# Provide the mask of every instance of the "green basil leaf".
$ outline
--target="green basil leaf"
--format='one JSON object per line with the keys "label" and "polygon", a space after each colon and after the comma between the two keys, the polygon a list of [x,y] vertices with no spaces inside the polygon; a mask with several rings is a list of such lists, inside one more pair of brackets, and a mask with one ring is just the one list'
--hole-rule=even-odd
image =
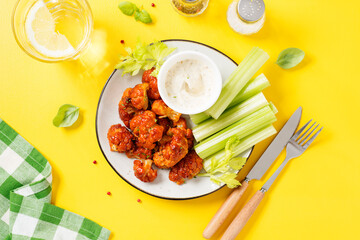
{"label": "green basil leaf", "polygon": [[287,48],[280,53],[276,62],[277,65],[284,69],[289,69],[296,66],[297,65],[302,61],[305,55],[304,51],[300,50],[302,49],[294,48]]}
{"label": "green basil leaf", "polygon": [[136,11],[134,15],[135,20],[138,21],[140,20],[140,11]]}
{"label": "green basil leaf", "polygon": [[152,20],[150,15],[147,11],[143,9],[144,10],[138,11],[136,11],[134,15],[136,21],[141,21],[143,23],[147,24],[152,23]]}
{"label": "green basil leaf", "polygon": [[57,127],[68,127],[72,125],[77,121],[79,114],[79,107],[69,104],[63,104],[59,109],[57,114],[53,120],[53,125]]}
{"label": "green basil leaf", "polygon": [[124,14],[128,16],[132,16],[134,13],[134,12],[138,11],[138,9],[136,5],[128,1],[122,1],[124,2],[120,2],[118,6],[119,8],[122,12]]}

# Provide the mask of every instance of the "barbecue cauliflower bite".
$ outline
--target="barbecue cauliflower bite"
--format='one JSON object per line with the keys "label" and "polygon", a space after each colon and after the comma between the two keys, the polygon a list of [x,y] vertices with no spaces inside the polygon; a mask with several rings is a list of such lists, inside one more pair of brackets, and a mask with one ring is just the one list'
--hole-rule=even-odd
{"label": "barbecue cauliflower bite", "polygon": [[129,127],[130,120],[132,119],[137,110],[136,108],[132,106],[131,101],[131,97],[130,97],[132,90],[132,88],[127,88],[124,92],[122,97],[118,105],[118,109],[120,118],[127,127]]}
{"label": "barbecue cauliflower bite", "polygon": [[181,113],[179,113],[173,110],[166,105],[163,100],[155,100],[152,105],[152,109],[151,110],[156,114],[162,117],[167,117],[174,122],[180,121],[179,120],[181,116]]}
{"label": "barbecue cauliflower bite", "polygon": [[173,126],[178,128],[182,128],[186,130],[185,137],[187,138],[188,142],[188,149],[191,149],[193,147],[194,143],[194,139],[193,135],[192,130],[187,128],[186,120],[182,117],[176,122],[173,122]]}
{"label": "barbecue cauliflower bite", "polygon": [[155,143],[161,139],[163,135],[164,127],[157,124],[156,123],[156,114],[151,111],[145,111],[141,114],[137,115],[131,119],[130,124],[130,128],[137,137],[137,140],[136,145],[139,147],[143,147],[151,150],[155,147]]}
{"label": "barbecue cauliflower bite", "polygon": [[198,156],[194,150],[191,150],[184,158],[173,167],[172,167],[170,172],[169,175],[169,179],[174,182],[175,182],[180,185],[184,183],[186,178],[187,179],[191,179],[198,174],[201,170],[203,166],[203,160]]}
{"label": "barbecue cauliflower bite", "polygon": [[139,84],[135,86],[132,90],[130,95],[132,106],[136,108],[137,109],[142,110],[140,109],[146,110],[148,107],[148,100],[147,91],[149,88],[149,84],[147,83],[142,83],[144,84]]}
{"label": "barbecue cauliflower bite", "polygon": [[145,71],[144,72],[142,77],[142,81],[143,83],[147,83],[149,84],[149,88],[147,92],[150,99],[155,100],[160,99],[160,95],[158,89],[157,80],[158,79],[150,74],[154,71],[154,68],[153,68]]}
{"label": "barbecue cauliflower bite", "polygon": [[171,121],[167,118],[158,118],[157,120],[157,124],[158,124],[164,127],[164,132],[166,133],[171,127]]}
{"label": "barbecue cauliflower bite", "polygon": [[188,149],[192,149],[194,145],[194,137],[191,129],[186,129],[185,137],[187,138],[188,144]]}
{"label": "barbecue cauliflower bite", "polygon": [[157,176],[157,169],[153,169],[152,166],[153,161],[148,159],[146,160],[136,160],[135,159],[133,168],[135,176],[140,180],[144,182],[150,182],[154,181]]}
{"label": "barbecue cauliflower bite", "polygon": [[133,142],[134,138],[134,136],[124,127],[120,125],[122,124],[115,124],[117,125],[112,125],[108,131],[107,137],[109,141],[111,151],[124,152],[133,150],[135,146]]}
{"label": "barbecue cauliflower bite", "polygon": [[160,147],[159,151],[154,154],[153,158],[155,165],[161,168],[171,168],[183,158],[188,152],[188,144],[187,140],[185,136],[186,131],[182,128],[171,128],[164,137],[166,139]]}
{"label": "barbecue cauliflower bite", "polygon": [[173,122],[173,126],[176,127],[181,127],[187,129],[187,125],[186,120],[182,117],[180,117],[178,121]]}
{"label": "barbecue cauliflower bite", "polygon": [[147,159],[152,159],[153,154],[152,151],[152,150],[146,148],[134,146],[136,147],[133,150],[125,152],[128,158],[134,158],[146,160]]}
{"label": "barbecue cauliflower bite", "polygon": [[120,118],[128,128],[129,126],[130,121],[139,111],[144,110],[148,109],[148,101],[147,94],[146,92],[149,87],[150,86],[147,83],[143,84],[139,84],[137,85],[133,88],[127,88],[124,92],[122,97],[118,105],[119,107],[118,109]]}

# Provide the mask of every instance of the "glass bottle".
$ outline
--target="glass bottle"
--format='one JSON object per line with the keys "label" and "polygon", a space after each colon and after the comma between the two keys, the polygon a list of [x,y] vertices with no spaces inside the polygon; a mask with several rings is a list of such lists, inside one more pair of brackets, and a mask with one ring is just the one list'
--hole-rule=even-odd
{"label": "glass bottle", "polygon": [[240,34],[247,35],[253,34],[259,31],[262,27],[264,23],[265,19],[265,6],[263,0],[236,0],[231,3],[228,9],[227,14],[227,20],[231,28],[236,32]]}
{"label": "glass bottle", "polygon": [[197,16],[204,12],[208,5],[209,0],[171,0],[173,6],[176,11],[181,15],[190,17]]}

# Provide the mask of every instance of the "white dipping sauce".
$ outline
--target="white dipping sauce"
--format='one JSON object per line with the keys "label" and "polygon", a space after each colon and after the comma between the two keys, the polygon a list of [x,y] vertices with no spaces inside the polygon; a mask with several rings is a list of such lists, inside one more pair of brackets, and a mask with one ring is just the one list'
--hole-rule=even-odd
{"label": "white dipping sauce", "polygon": [[165,77],[165,89],[167,96],[167,101],[180,108],[190,112],[196,109],[198,109],[207,104],[216,90],[217,87],[214,70],[206,63],[197,59],[185,59],[175,63],[168,71]]}
{"label": "white dipping sauce", "polygon": [[164,62],[160,69],[158,76],[158,87],[160,95],[163,101],[173,110],[183,114],[196,114],[204,111],[211,107],[215,103],[219,96],[222,88],[222,77],[218,66],[206,55],[196,51],[182,51],[171,56]]}

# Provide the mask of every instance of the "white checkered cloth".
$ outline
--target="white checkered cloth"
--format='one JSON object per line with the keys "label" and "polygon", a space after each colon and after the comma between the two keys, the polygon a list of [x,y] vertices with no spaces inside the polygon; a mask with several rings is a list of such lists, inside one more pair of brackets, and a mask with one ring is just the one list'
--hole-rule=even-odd
{"label": "white checkered cloth", "polygon": [[36,240],[44,239],[47,240],[53,239],[60,240],[105,240],[109,238],[110,231],[83,217],[50,204],[52,187],[52,180],[51,167],[47,160],[33,147],[9,126],[5,122],[0,119],[0,239],[27,240],[27,239]]}

